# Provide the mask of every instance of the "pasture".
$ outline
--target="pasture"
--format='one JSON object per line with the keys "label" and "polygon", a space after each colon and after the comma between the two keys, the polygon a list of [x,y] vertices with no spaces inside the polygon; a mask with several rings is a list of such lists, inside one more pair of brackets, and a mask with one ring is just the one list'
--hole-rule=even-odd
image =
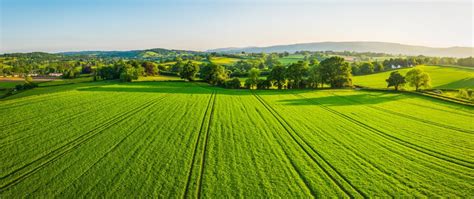
{"label": "pasture", "polygon": [[[438,89],[450,89],[469,88],[474,89],[474,69],[465,67],[447,66],[426,66],[422,65],[420,66],[416,66],[422,69],[430,75],[432,82],[432,87]],[[386,80],[389,76],[392,71],[387,71],[385,72],[377,73],[368,75],[354,76],[353,79],[353,84],[363,86],[374,88],[386,88],[387,86]],[[405,68],[397,70],[404,76],[411,68]],[[414,89],[405,84],[405,88],[409,90],[414,90]]]}
{"label": "pasture", "polygon": [[200,83],[174,82],[140,82],[128,83],[106,82],[89,82],[62,86],[38,88],[20,93],[0,101],[0,163],[0,197],[116,197],[247,197],[256,198],[279,197],[320,197],[324,196],[357,197],[417,196],[422,197],[470,197],[474,195],[474,108],[409,94],[343,90],[287,90],[283,91],[269,90],[258,91],[221,89]]}
{"label": "pasture", "polygon": [[300,54],[291,54],[291,55],[280,58],[278,58],[278,60],[281,64],[286,65],[293,63],[297,63],[296,62],[304,60],[304,56]]}
{"label": "pasture", "polygon": [[222,65],[231,65],[237,62],[242,59],[235,58],[223,57],[212,57],[210,61],[215,64]]}

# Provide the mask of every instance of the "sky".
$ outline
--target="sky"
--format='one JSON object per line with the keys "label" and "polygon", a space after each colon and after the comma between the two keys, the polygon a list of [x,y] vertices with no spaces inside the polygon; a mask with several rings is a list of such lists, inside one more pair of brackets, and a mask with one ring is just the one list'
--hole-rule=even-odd
{"label": "sky", "polygon": [[284,44],[331,41],[377,41],[429,46],[434,47],[473,46],[473,0],[293,0],[136,0],[0,0],[0,53],[41,51],[48,52],[58,52],[88,50],[124,50],[158,48],[195,50],[203,50],[226,47],[266,46]]}

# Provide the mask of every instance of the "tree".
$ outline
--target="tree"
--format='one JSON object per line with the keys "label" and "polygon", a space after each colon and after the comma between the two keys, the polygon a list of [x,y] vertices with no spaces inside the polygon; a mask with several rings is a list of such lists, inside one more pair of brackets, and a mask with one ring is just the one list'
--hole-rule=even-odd
{"label": "tree", "polygon": [[354,62],[355,63],[351,63],[351,71],[353,75],[357,75],[360,74],[360,68],[358,63]]}
{"label": "tree", "polygon": [[345,63],[344,58],[336,56],[332,57],[331,57],[324,60],[320,63],[320,72],[321,78],[323,83],[329,84],[332,88],[339,88],[352,85],[352,80],[351,69],[350,65],[346,62]]}
{"label": "tree", "polygon": [[210,63],[202,66],[201,72],[200,75],[203,80],[213,85],[223,85],[225,81],[228,77],[228,73],[223,66],[214,64],[215,63]]}
{"label": "tree", "polygon": [[280,65],[275,65],[270,72],[269,76],[268,77],[269,80],[275,83],[278,88],[278,89],[282,89],[286,81],[286,77],[285,72],[286,71],[285,67],[279,64]]}
{"label": "tree", "polygon": [[256,86],[257,86],[257,85],[259,78],[260,74],[260,70],[256,68],[252,68],[249,72],[249,78],[245,81],[250,85],[248,85],[250,89]]}
{"label": "tree", "polygon": [[225,81],[225,86],[226,88],[237,89],[241,87],[241,82],[239,78],[236,77],[230,80]]}
{"label": "tree", "polygon": [[397,91],[399,87],[404,87],[402,86],[406,83],[405,78],[405,77],[401,75],[398,71],[393,71],[395,72],[391,72],[389,77],[390,78],[386,79],[387,84],[388,82],[387,88],[393,86],[394,86],[395,90]]}
{"label": "tree", "polygon": [[302,84],[303,77],[307,75],[308,70],[308,66],[307,62],[299,61],[296,63],[294,63],[288,66],[286,73],[287,77],[289,81],[289,87],[296,88],[301,88],[302,86],[301,82]]}
{"label": "tree", "polygon": [[144,69],[145,74],[148,75],[153,76],[158,74],[158,68],[157,64],[154,63],[149,61],[146,61],[142,63],[142,66]]}
{"label": "tree", "polygon": [[188,61],[182,68],[180,72],[179,71],[180,76],[182,79],[186,79],[189,81],[194,81],[195,76],[199,71],[199,66],[196,64],[192,63],[192,61]]}
{"label": "tree", "polygon": [[267,56],[266,57],[264,65],[268,67],[269,68],[273,68],[275,66],[280,64],[280,62],[278,60],[278,55],[274,53],[271,54]]}
{"label": "tree", "polygon": [[309,87],[314,88],[318,88],[318,85],[323,82],[321,82],[321,78],[319,64],[315,65],[312,65],[309,70],[308,73],[308,82],[307,82]]}
{"label": "tree", "polygon": [[385,70],[383,64],[379,62],[374,62],[372,63],[374,67],[374,71],[379,72],[381,72]]}
{"label": "tree", "polygon": [[257,81],[257,89],[269,89],[272,85],[270,80],[266,80],[260,79]]}
{"label": "tree", "polygon": [[415,87],[416,90],[418,91],[420,87],[424,87],[427,88],[431,87],[431,79],[428,73],[424,72],[423,70],[418,68],[415,68],[407,72],[406,77],[405,77],[410,86]]}
{"label": "tree", "polygon": [[182,70],[183,66],[183,63],[181,58],[179,57],[177,58],[176,59],[176,63],[172,66],[171,71],[174,72],[178,73],[178,72]]}
{"label": "tree", "polygon": [[363,74],[370,74],[374,72],[374,65],[372,63],[368,62],[365,62],[361,64],[360,68],[360,72]]}
{"label": "tree", "polygon": [[128,66],[124,68],[120,74],[120,80],[124,82],[131,82],[133,80],[139,79],[138,78],[139,75],[138,72],[135,67],[130,66]]}

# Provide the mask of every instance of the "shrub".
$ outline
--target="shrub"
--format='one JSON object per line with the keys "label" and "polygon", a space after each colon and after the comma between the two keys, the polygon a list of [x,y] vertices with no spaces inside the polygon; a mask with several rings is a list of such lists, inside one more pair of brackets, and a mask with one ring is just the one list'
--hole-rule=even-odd
{"label": "shrub", "polygon": [[235,89],[239,89],[241,86],[241,82],[239,78],[234,78],[230,80],[228,80],[226,81],[224,87],[225,85],[225,88]]}

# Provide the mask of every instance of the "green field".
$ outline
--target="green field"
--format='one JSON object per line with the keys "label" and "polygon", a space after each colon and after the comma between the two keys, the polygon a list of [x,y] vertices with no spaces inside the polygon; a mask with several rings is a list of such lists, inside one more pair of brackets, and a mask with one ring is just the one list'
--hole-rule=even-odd
{"label": "green field", "polygon": [[52,87],[37,88],[23,92],[0,101],[0,163],[0,198],[33,197],[59,197],[63,198],[94,197],[134,197],[187,198],[202,197],[225,198],[232,197],[275,198],[342,197],[401,197],[405,196],[434,197],[472,197],[474,193],[474,108],[410,94],[343,90],[304,90],[268,91],[227,90],[198,83],[176,82],[140,82],[128,83],[106,82],[91,82]]}
{"label": "green field", "polygon": [[240,60],[241,60],[241,59],[225,57],[212,57],[211,60],[214,64],[223,65],[231,65]]}
{"label": "green field", "polygon": [[278,61],[284,65],[289,65],[287,64],[295,63],[299,61],[302,61],[304,58],[304,56],[300,54],[291,54],[291,55],[283,57],[278,59]]}
{"label": "green field", "polygon": [[26,81],[0,81],[0,89],[14,88],[15,86],[19,84],[22,84]]}
{"label": "green field", "polygon": [[[422,69],[430,75],[432,83],[433,88],[445,89],[474,88],[474,69],[465,67],[443,66],[416,66]],[[356,85],[365,86],[375,88],[386,88],[387,84],[385,80],[389,77],[389,74],[393,71],[388,71],[369,75],[357,76],[353,76],[353,84]],[[410,69],[409,67],[404,69],[399,69],[400,73],[404,76]],[[410,90],[415,90],[407,85],[404,87]]]}

